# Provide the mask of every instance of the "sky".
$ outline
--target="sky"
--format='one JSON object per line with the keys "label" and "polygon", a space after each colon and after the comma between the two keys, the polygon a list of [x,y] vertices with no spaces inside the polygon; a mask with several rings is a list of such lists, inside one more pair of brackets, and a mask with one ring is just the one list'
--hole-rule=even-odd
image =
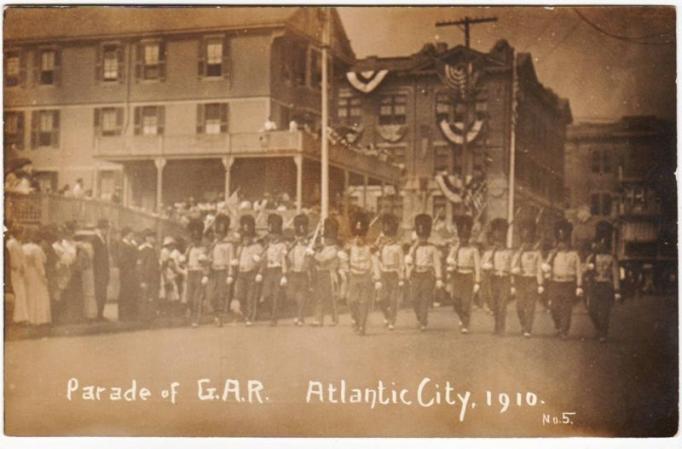
{"label": "sky", "polygon": [[339,12],[354,51],[359,58],[371,55],[384,56],[406,56],[419,51],[426,42],[446,42],[450,47],[464,44],[463,32],[456,27],[435,27],[435,22],[470,17],[498,17],[498,22],[471,26],[471,47],[487,53],[498,39],[505,39],[520,52],[531,52],[539,80],[561,96],[569,99],[575,121],[619,119],[623,115],[656,115],[674,121],[676,111],[675,10],[671,7],[632,7],[582,7],[578,10],[591,22],[608,33],[633,39],[647,36],[646,41],[673,43],[662,45],[645,45],[613,38],[601,33],[582,20],[572,7],[545,8],[541,7],[338,7]]}

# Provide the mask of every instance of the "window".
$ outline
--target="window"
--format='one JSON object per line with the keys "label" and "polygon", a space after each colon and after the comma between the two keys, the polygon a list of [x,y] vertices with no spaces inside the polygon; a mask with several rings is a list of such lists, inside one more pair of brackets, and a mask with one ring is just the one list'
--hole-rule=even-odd
{"label": "window", "polygon": [[608,193],[593,193],[591,196],[591,211],[592,215],[599,215],[610,216],[612,211],[612,196]]}
{"label": "window", "polygon": [[310,87],[317,89],[321,89],[322,67],[322,57],[320,51],[314,48],[310,48],[310,63],[309,67],[310,79]]}
{"label": "window", "polygon": [[120,135],[122,130],[123,116],[123,108],[118,108],[111,107],[107,108],[96,108],[94,111],[94,125],[96,134],[100,136],[113,136]]}
{"label": "window", "polygon": [[337,113],[338,119],[342,121],[352,122],[356,122],[359,120],[355,120],[361,116],[361,98],[354,96],[345,96],[339,98],[337,104]]}
{"label": "window", "polygon": [[[307,51],[306,47],[303,44],[297,43],[292,45],[291,54],[291,63],[293,67],[292,80],[295,86],[304,86],[306,83]],[[283,65],[288,66],[289,61],[285,61]],[[285,59],[290,59],[286,56],[290,56],[285,54]],[[285,80],[287,75],[285,71]]]}
{"label": "window", "polygon": [[99,81],[110,82],[122,81],[124,75],[123,62],[123,49],[118,43],[103,44],[99,49],[98,57],[97,78]]}
{"label": "window", "polygon": [[198,72],[200,77],[228,77],[229,60],[228,51],[229,47],[227,41],[221,36],[216,37],[211,37],[200,40],[201,47],[198,65]]}
{"label": "window", "polygon": [[591,166],[592,172],[601,174],[610,173],[611,171],[611,166],[610,155],[608,150],[600,150],[596,149],[592,151]]}
{"label": "window", "polygon": [[58,51],[53,49],[48,49],[44,50],[39,50],[37,53],[38,63],[36,69],[37,69],[36,80],[39,85],[54,85],[58,84],[59,70],[59,62],[60,56]]}
{"label": "window", "polygon": [[5,113],[4,120],[5,120],[4,133],[5,144],[16,149],[24,149],[24,113],[12,111]]}
{"label": "window", "polygon": [[449,94],[445,93],[438,93],[436,97],[436,118],[438,123],[444,120],[451,121],[452,100]]}
{"label": "window", "polygon": [[450,151],[448,147],[444,147],[435,147],[434,156],[434,173],[437,173],[445,171],[449,171],[450,165]]}
{"label": "window", "polygon": [[16,50],[12,51],[5,52],[5,63],[4,67],[5,79],[5,86],[10,87],[17,86],[23,83],[25,76],[25,59],[24,55],[21,51]]}
{"label": "window", "polygon": [[600,172],[601,162],[601,152],[598,150],[593,150],[592,153],[592,161],[591,165],[593,174],[594,173],[598,173]]}
{"label": "window", "polygon": [[397,95],[390,95],[384,96],[381,100],[379,115],[379,125],[389,125],[406,124],[406,95],[395,94]]}
{"label": "window", "polygon": [[208,103],[197,105],[197,134],[220,134],[227,133],[228,127],[228,103]]}
{"label": "window", "polygon": [[135,108],[135,134],[149,136],[162,135],[164,130],[164,115],[165,110],[163,106],[144,106]]}
{"label": "window", "polygon": [[139,80],[165,80],[165,66],[166,58],[165,43],[157,41],[143,42],[138,44],[136,56],[136,78]]}
{"label": "window", "polygon": [[49,147],[59,147],[59,120],[60,116],[59,111],[51,110],[41,110],[39,111],[33,111],[31,119],[32,141],[32,148]]}

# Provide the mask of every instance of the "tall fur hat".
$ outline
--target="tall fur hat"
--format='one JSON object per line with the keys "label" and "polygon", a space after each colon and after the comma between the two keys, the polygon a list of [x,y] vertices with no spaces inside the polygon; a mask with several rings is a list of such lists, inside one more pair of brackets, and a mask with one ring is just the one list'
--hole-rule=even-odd
{"label": "tall fur hat", "polygon": [[243,236],[250,237],[255,237],[255,220],[253,216],[249,214],[240,217],[240,232]]}
{"label": "tall fur hat", "polygon": [[520,222],[518,226],[519,234],[523,243],[534,243],[536,240],[536,224],[534,220],[526,220]]}
{"label": "tall fur hat", "polygon": [[567,243],[571,241],[571,237],[573,226],[570,222],[564,219],[556,222],[554,227],[554,231],[555,239],[559,242],[565,242]]}
{"label": "tall fur hat", "polygon": [[196,218],[192,218],[187,225],[187,229],[190,235],[193,240],[198,240],[202,237],[204,230],[204,225],[202,221]]}
{"label": "tall fur hat", "polygon": [[358,237],[363,237],[367,235],[369,228],[369,220],[368,215],[364,212],[355,212],[351,218],[351,235]]}
{"label": "tall fur hat", "polygon": [[428,238],[431,234],[432,224],[432,217],[427,214],[418,214],[414,219],[415,231],[418,237],[424,238]]}
{"label": "tall fur hat", "polygon": [[612,243],[613,225],[605,221],[601,221],[596,224],[595,229],[595,242],[600,245],[602,245],[603,250],[610,251],[611,249]]}
{"label": "tall fur hat", "polygon": [[473,225],[473,218],[468,215],[461,215],[456,219],[457,233],[460,240],[469,240],[471,236],[471,233]]}
{"label": "tall fur hat", "polygon": [[508,229],[508,223],[506,219],[500,218],[496,218],[491,222],[490,227],[490,234],[493,240],[504,240],[506,237]]}
{"label": "tall fur hat", "polygon": [[229,231],[230,225],[230,217],[226,215],[221,213],[216,216],[214,223],[214,228],[216,233],[221,235],[225,235]]}
{"label": "tall fur hat", "polygon": [[331,217],[329,217],[324,220],[322,233],[322,237],[335,240],[338,236],[338,228],[339,226],[337,220]]}
{"label": "tall fur hat", "polygon": [[395,215],[390,213],[387,213],[382,216],[382,231],[385,236],[390,237],[394,237],[397,235],[399,224],[398,219]]}
{"label": "tall fur hat", "polygon": [[268,228],[268,232],[272,234],[282,234],[283,223],[283,219],[281,215],[273,213],[268,215],[267,222]]}
{"label": "tall fur hat", "polygon": [[307,235],[309,231],[309,220],[306,214],[299,214],[294,217],[293,223],[295,235],[299,237],[303,237]]}

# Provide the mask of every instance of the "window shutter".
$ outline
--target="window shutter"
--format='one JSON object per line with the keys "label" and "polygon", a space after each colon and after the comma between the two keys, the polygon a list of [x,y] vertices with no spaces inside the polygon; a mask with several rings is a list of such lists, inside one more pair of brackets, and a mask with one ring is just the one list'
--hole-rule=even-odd
{"label": "window shutter", "polygon": [[17,135],[18,137],[15,143],[18,149],[23,149],[24,147],[25,134],[24,133],[24,113],[25,112],[21,111],[17,113]]}
{"label": "window shutter", "polygon": [[31,115],[31,146],[34,150],[38,147],[38,135],[40,115],[40,111],[33,111]]}
{"label": "window shutter", "polygon": [[40,83],[41,60],[41,51],[36,49],[33,53],[33,85],[39,85]]}
{"label": "window shutter", "polygon": [[61,81],[61,50],[55,48],[54,53],[54,85],[59,85]]}
{"label": "window shutter", "polygon": [[142,116],[141,118],[142,108],[140,107],[135,107],[134,112],[134,135],[138,135],[142,134]]}
{"label": "window shutter", "polygon": [[100,130],[101,122],[101,109],[99,108],[94,108],[94,122],[95,134],[99,136],[100,134],[101,136],[101,128]]}
{"label": "window shutter", "polygon": [[159,81],[165,81],[166,77],[166,44],[162,40],[159,44]]}
{"label": "window shutter", "polygon": [[96,47],[96,53],[95,76],[95,80],[98,82],[102,81],[103,77],[103,57],[104,53],[102,44]]}
{"label": "window shutter", "polygon": [[19,53],[19,61],[20,65],[19,70],[20,70],[19,75],[20,76],[19,83],[22,87],[26,85],[27,71],[27,60],[26,62],[27,55],[25,50],[20,50]]}
{"label": "window shutter", "polygon": [[123,108],[117,108],[116,111],[116,117],[117,133],[121,135],[123,124]]}
{"label": "window shutter", "polygon": [[142,78],[143,58],[143,47],[141,43],[137,43],[135,46],[135,76],[137,82]]}
{"label": "window shutter", "polygon": [[165,107],[163,106],[157,106],[157,134],[159,135],[163,135],[164,133],[165,121]]}
{"label": "window shutter", "polygon": [[60,111],[52,111],[53,119],[53,126],[51,139],[51,143],[52,147],[57,148],[59,147],[60,125]]}
{"label": "window shutter", "polygon": [[228,103],[221,103],[220,110],[221,116],[221,120],[220,129],[221,133],[227,133],[228,129]]}
{"label": "window shutter", "polygon": [[231,77],[231,66],[230,53],[231,55],[230,47],[231,41],[226,35],[223,39],[223,54],[222,65],[221,69],[223,78],[229,80]]}
{"label": "window shutter", "polygon": [[198,134],[202,134],[205,132],[204,113],[204,104],[197,104],[197,116],[196,133]]}
{"label": "window shutter", "polygon": [[122,44],[117,47],[118,71],[118,79],[119,83],[123,83],[125,80],[125,65],[124,60],[125,52],[125,48]]}
{"label": "window shutter", "polygon": [[205,70],[206,48],[206,42],[204,39],[200,38],[198,42],[199,46],[198,51],[198,77],[201,78],[205,75]]}

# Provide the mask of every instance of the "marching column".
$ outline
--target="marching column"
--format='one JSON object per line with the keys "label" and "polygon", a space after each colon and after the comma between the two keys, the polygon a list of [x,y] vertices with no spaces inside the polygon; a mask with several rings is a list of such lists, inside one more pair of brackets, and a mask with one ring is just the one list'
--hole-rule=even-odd
{"label": "marching column", "polygon": [[457,221],[458,244],[451,249],[447,259],[448,271],[451,277],[451,285],[455,312],[460,316],[460,332],[466,335],[469,331],[473,298],[480,288],[480,270],[481,264],[479,251],[477,247],[470,244],[470,239],[473,220],[471,216],[460,216]]}
{"label": "marching column", "polygon": [[384,321],[389,330],[393,330],[396,322],[399,303],[400,291],[404,284],[404,279],[405,273],[403,251],[401,245],[396,239],[399,223],[398,218],[392,214],[386,214],[382,216],[382,231],[375,246],[377,254],[378,264],[381,274],[381,281],[382,287],[379,293],[380,305],[384,314]]}
{"label": "marching column", "polygon": [[512,279],[510,278],[511,250],[506,248],[506,240],[508,227],[507,220],[498,217],[491,222],[491,226],[492,248],[485,252],[482,259],[482,269],[488,272],[490,303],[493,312],[495,323],[494,330],[496,335],[504,335],[506,326],[506,317],[507,305],[511,291],[512,285]]}
{"label": "marching column", "polygon": [[544,291],[542,267],[542,254],[536,247],[536,226],[534,221],[527,221],[519,224],[519,233],[522,245],[512,258],[511,271],[516,292],[517,312],[524,337],[530,338],[534,319],[535,307],[538,297]]}

